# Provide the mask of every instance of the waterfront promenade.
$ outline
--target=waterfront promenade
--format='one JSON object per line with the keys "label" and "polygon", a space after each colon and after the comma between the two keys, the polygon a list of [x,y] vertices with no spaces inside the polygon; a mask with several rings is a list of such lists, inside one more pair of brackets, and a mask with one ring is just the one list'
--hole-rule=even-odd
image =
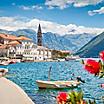
{"label": "waterfront promenade", "polygon": [[17,85],[11,81],[3,77],[1,77],[0,80],[0,104],[34,104],[32,101],[24,91]]}

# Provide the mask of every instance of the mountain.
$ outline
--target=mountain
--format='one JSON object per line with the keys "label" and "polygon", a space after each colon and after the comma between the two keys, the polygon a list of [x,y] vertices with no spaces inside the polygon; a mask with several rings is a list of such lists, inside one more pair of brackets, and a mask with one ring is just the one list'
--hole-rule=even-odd
{"label": "mountain", "polygon": [[69,35],[69,34],[64,36],[64,38],[69,39],[67,40],[71,40],[69,41],[77,47],[74,47],[74,51],[76,51],[86,44],[87,43],[94,37],[97,35],[87,34],[89,33],[84,33],[82,34],[75,34]]}
{"label": "mountain", "polygon": [[[70,35],[72,34],[67,34],[63,36],[60,34],[61,35],[57,34],[54,34],[50,32],[46,32],[48,33],[43,33],[43,45],[52,49],[58,49],[65,50],[69,50],[74,52],[80,48],[95,36],[95,35],[85,33],[83,34],[74,34]],[[35,44],[36,42],[36,36],[37,38],[36,33],[34,30],[30,29],[21,29],[16,31],[12,31],[2,30],[0,28],[0,33],[5,33],[12,34],[17,36],[22,35],[24,35],[30,38],[34,41]]]}
{"label": "mountain", "polygon": [[44,45],[50,47],[48,48],[56,49],[69,50],[71,50],[69,49],[75,47],[75,45],[70,42],[71,41],[65,38],[62,38],[64,37],[57,34],[55,34],[48,32],[46,33],[44,33],[43,36],[43,43]]}
{"label": "mountain", "polygon": [[9,31],[1,29],[0,28],[0,33],[5,33],[3,34],[9,33]]}
{"label": "mountain", "polygon": [[94,58],[99,56],[99,52],[103,50],[104,50],[104,32],[100,34],[95,37],[91,40],[89,42],[76,52],[76,55],[79,55],[81,57],[88,57],[86,58],[93,57]]}

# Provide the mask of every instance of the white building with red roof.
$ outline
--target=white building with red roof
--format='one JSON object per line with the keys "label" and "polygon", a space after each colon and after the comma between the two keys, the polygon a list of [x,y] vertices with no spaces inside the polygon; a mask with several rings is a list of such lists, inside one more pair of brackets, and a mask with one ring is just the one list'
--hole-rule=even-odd
{"label": "white building with red roof", "polygon": [[20,36],[18,37],[13,35],[5,34],[0,34],[0,56],[3,56],[11,58],[19,58],[25,61],[29,61],[42,60],[46,60],[51,58],[52,57],[51,50],[45,47],[36,45],[36,43],[35,45],[31,39],[24,36]]}

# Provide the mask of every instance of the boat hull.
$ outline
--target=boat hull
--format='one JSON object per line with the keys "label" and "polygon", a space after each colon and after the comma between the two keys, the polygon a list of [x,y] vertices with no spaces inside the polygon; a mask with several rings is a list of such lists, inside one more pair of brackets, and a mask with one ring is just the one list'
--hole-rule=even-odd
{"label": "boat hull", "polygon": [[78,56],[69,56],[65,58],[65,61],[74,60],[80,59],[80,57]]}
{"label": "boat hull", "polygon": [[76,87],[81,83],[77,81],[47,81],[37,80],[36,82],[39,88],[42,89],[49,88],[53,89],[66,88],[72,88]]}

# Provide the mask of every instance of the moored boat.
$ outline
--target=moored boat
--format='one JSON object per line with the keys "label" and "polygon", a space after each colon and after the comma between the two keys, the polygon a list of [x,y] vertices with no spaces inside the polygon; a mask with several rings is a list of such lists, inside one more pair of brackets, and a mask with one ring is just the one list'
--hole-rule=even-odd
{"label": "moored boat", "polygon": [[0,68],[0,77],[5,76],[8,71],[8,69],[4,68]]}
{"label": "moored boat", "polygon": [[72,60],[76,60],[81,58],[79,56],[75,56],[71,55],[73,56],[68,56],[64,59],[67,61]]}
{"label": "moored boat", "polygon": [[0,65],[8,65],[10,63],[7,61],[2,61],[4,62],[0,62]]}
{"label": "moored boat", "polygon": [[46,81],[40,80],[36,80],[36,82],[39,88],[42,89],[49,88],[53,89],[66,88],[72,88],[77,87],[80,83],[80,82],[76,80],[68,81]]}

